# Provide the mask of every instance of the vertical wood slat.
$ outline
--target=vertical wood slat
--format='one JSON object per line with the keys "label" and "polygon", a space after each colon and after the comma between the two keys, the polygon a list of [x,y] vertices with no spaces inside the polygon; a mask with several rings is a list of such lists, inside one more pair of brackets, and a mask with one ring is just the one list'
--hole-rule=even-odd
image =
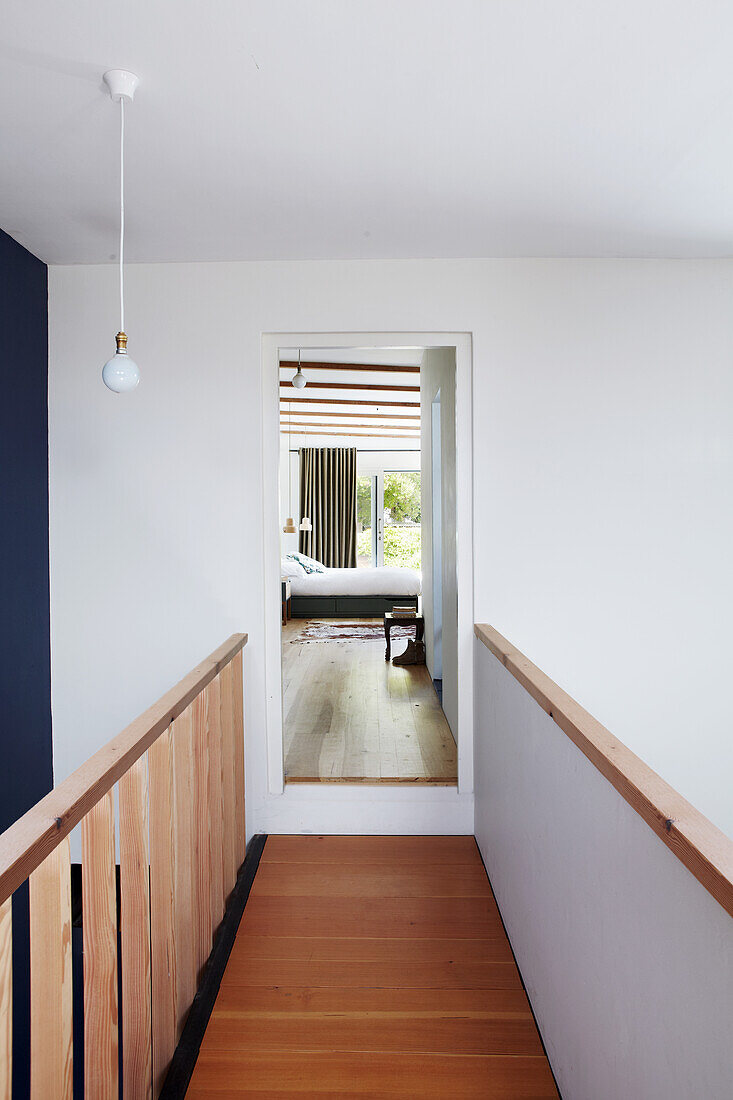
{"label": "vertical wood slat", "polygon": [[236,880],[237,865],[236,860],[235,777],[234,726],[233,701],[233,669],[230,661],[220,672],[220,705],[222,740],[222,799],[223,803],[222,826],[222,862],[225,899],[227,900]]}
{"label": "vertical wood slat", "polygon": [[232,658],[233,680],[232,689],[233,699],[234,750],[235,754],[235,814],[236,836],[235,843],[236,871],[242,865],[246,852],[245,795],[244,734],[243,701],[243,660],[241,650]]}
{"label": "vertical wood slat", "polygon": [[66,836],[29,877],[30,922],[31,1019],[31,1100],[71,1100],[73,1093],[73,1010],[70,865],[70,841]]}
{"label": "vertical wood slat", "polygon": [[220,679],[218,675],[206,688],[208,696],[209,734],[208,752],[209,760],[209,796],[211,901],[212,931],[216,931],[223,917],[224,909],[224,896],[222,854],[222,839],[223,835],[222,822],[222,753],[220,699]]}
{"label": "vertical wood slat", "polygon": [[209,729],[208,706],[209,697],[207,691],[202,691],[192,704],[193,727],[194,833],[195,886],[198,902],[195,946],[196,968],[196,986],[198,987],[201,970],[209,956],[212,944],[211,883],[209,839],[209,767],[208,744]]}
{"label": "vertical wood slat", "polygon": [[175,931],[175,857],[173,837],[174,794],[173,787],[173,755],[171,730],[167,729],[148,750],[150,798],[150,840],[152,1000],[153,1092],[156,1097],[161,1090],[177,1041],[177,989]]}
{"label": "vertical wood slat", "polygon": [[118,1100],[118,1038],[116,865],[113,794],[111,789],[88,813],[82,821],[82,874],[84,975],[84,1071],[85,1095],[98,1100]]}
{"label": "vertical wood slat", "polygon": [[12,894],[0,906],[0,1100],[11,1100],[12,1092],[12,1015],[13,1010],[12,987]]}
{"label": "vertical wood slat", "polygon": [[126,1100],[144,1100],[151,1097],[152,1078],[150,915],[148,819],[148,779],[147,758],[144,754],[119,780],[121,924],[122,1024],[123,1052],[123,1093]]}
{"label": "vertical wood slat", "polygon": [[176,961],[176,1033],[179,1038],[190,1006],[196,991],[195,930],[198,925],[197,910],[198,906],[194,879],[193,836],[193,726],[191,705],[174,721],[172,729],[174,788],[175,939]]}

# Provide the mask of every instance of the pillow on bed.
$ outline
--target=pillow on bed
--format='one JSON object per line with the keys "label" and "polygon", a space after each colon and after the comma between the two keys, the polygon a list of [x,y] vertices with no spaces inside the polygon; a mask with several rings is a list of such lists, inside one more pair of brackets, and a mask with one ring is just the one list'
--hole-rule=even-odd
{"label": "pillow on bed", "polygon": [[323,564],[312,558],[300,553],[295,553],[287,556],[293,559],[302,566],[306,573],[310,574],[315,573],[325,573],[326,569]]}
{"label": "pillow on bed", "polygon": [[306,575],[306,571],[300,563],[288,557],[281,559],[281,576],[291,578],[298,577],[302,577]]}

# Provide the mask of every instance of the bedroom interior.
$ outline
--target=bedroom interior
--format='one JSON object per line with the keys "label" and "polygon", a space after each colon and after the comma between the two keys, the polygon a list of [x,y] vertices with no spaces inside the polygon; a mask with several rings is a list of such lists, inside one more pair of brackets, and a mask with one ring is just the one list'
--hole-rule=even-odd
{"label": "bedroom interior", "polygon": [[455,496],[455,350],[437,348],[281,348],[279,351],[282,664],[284,782],[457,784]]}

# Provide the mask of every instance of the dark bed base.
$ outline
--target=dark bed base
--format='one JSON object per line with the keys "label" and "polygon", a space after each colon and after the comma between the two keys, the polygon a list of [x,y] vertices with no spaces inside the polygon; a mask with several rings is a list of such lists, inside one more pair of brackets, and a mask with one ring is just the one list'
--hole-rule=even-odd
{"label": "dark bed base", "polygon": [[408,606],[418,608],[418,596],[301,596],[293,595],[291,599],[292,618],[322,618],[347,616],[362,617],[382,616],[396,605]]}

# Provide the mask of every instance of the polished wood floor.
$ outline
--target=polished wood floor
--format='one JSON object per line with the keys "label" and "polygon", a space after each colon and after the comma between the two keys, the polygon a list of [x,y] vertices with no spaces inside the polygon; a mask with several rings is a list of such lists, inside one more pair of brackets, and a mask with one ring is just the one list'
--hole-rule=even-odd
{"label": "polished wood floor", "polygon": [[[425,666],[398,667],[384,660],[385,639],[303,643],[295,641],[308,620],[291,620],[283,629],[283,714],[286,782],[363,782],[455,784],[457,773],[456,744]],[[393,655],[405,649],[405,640],[392,637]]]}
{"label": "polished wood floor", "polygon": [[349,1098],[353,1100],[400,1097],[412,1100],[557,1100],[558,1094],[474,839],[470,837],[272,837],[268,839],[187,1095],[190,1100],[256,1098]]}

